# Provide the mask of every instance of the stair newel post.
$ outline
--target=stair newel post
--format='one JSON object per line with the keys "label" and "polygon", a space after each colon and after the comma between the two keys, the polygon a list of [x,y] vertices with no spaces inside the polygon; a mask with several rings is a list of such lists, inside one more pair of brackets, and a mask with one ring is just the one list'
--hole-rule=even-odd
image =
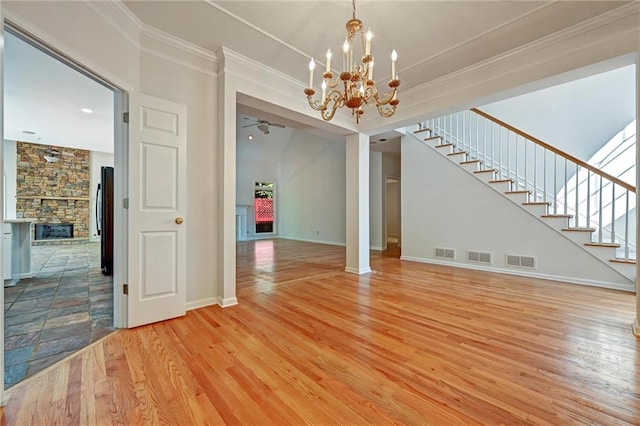
{"label": "stair newel post", "polygon": [[587,197],[586,201],[587,205],[586,207],[587,213],[586,218],[587,222],[586,227],[589,228],[591,223],[591,205],[590,201],[591,197],[591,187],[590,183],[591,177],[591,171],[587,169]]}

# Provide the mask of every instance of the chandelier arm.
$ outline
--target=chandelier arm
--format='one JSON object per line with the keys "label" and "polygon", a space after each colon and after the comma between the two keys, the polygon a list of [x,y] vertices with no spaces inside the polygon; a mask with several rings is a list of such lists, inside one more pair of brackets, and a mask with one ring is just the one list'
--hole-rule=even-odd
{"label": "chandelier arm", "polygon": [[397,88],[393,88],[392,92],[384,94],[382,100],[380,97],[377,91],[375,92],[374,97],[376,101],[376,105],[386,105],[390,103],[393,99],[393,98],[397,91]]}
{"label": "chandelier arm", "polygon": [[385,118],[389,118],[390,117],[394,114],[396,110],[397,104],[390,107],[385,108],[386,105],[378,105],[377,107],[379,114],[380,115]]}

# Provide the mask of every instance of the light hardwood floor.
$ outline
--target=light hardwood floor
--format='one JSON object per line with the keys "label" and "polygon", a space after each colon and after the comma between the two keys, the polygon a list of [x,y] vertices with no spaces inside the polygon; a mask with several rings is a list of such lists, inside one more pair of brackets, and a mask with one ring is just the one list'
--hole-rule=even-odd
{"label": "light hardwood floor", "polygon": [[344,248],[281,240],[238,244],[238,306],[228,308],[210,307],[189,312],[186,317],[134,329],[117,331],[96,345],[8,392],[4,418],[6,424],[116,424],[398,424],[638,424],[640,420],[639,341],[632,335],[630,325],[634,316],[634,296],[623,292],[399,261],[397,251],[372,255],[373,274],[358,276],[344,273]]}

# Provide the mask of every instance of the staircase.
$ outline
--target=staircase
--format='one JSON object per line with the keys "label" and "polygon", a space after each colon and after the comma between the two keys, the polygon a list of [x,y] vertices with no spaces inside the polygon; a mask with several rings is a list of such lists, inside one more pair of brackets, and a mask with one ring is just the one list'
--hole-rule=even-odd
{"label": "staircase", "polygon": [[631,281],[635,281],[636,274],[635,245],[635,228],[629,213],[635,213],[635,187],[539,140],[477,109],[473,109],[444,116],[419,124],[413,135],[434,150],[471,174],[586,251]]}

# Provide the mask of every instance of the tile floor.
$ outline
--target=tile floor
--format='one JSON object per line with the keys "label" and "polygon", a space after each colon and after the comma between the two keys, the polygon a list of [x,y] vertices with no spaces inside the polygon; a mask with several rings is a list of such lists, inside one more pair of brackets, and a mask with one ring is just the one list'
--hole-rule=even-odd
{"label": "tile floor", "polygon": [[32,252],[32,270],[34,277],[30,279],[23,279],[14,287],[4,287],[5,301],[5,387],[9,387],[27,377],[31,376],[94,341],[113,331],[112,277],[102,275],[100,271],[100,243],[84,244],[34,246]]}

